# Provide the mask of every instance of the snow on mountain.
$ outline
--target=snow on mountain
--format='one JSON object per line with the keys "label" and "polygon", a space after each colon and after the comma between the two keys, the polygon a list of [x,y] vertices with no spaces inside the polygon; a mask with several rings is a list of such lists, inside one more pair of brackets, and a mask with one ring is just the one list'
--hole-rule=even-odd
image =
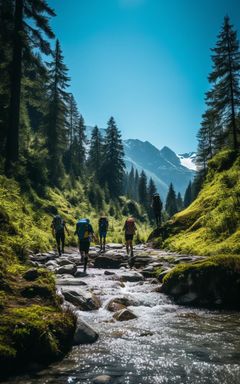
{"label": "snow on mountain", "polygon": [[178,154],[178,158],[179,158],[182,165],[189,169],[196,171],[197,167],[196,166],[196,152],[188,152],[190,153]]}

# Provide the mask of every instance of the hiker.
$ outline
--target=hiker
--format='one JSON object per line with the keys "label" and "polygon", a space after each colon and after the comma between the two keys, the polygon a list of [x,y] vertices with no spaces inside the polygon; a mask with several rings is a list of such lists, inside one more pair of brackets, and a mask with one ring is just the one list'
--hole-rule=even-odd
{"label": "hiker", "polygon": [[160,227],[161,225],[162,218],[161,214],[162,216],[161,210],[162,212],[162,202],[158,193],[155,193],[152,197],[152,206],[156,222],[157,227]]}
{"label": "hiker", "polygon": [[79,243],[79,250],[81,257],[81,262],[83,262],[84,266],[84,273],[86,273],[88,259],[88,255],[90,246],[90,243],[93,237],[96,242],[98,240],[97,239],[95,235],[91,224],[90,223],[89,219],[83,218],[76,223],[76,228],[75,233],[78,237]]}
{"label": "hiker", "polygon": [[137,229],[135,223],[135,221],[133,217],[129,217],[125,222],[123,229],[125,231],[125,235],[126,247],[127,255],[129,255],[129,247],[130,249],[130,257],[133,258],[133,245],[132,240],[133,242],[133,237]]}
{"label": "hiker", "polygon": [[107,217],[106,217],[103,213],[99,219],[98,226],[99,230],[100,244],[100,253],[101,251],[105,252],[106,238],[107,233],[109,224]]}
{"label": "hiker", "polygon": [[61,256],[62,253],[64,253],[65,237],[65,229],[67,233],[69,236],[69,232],[65,223],[64,219],[58,214],[56,215],[55,215],[52,221],[51,227],[53,236],[56,238],[57,246],[59,256]]}

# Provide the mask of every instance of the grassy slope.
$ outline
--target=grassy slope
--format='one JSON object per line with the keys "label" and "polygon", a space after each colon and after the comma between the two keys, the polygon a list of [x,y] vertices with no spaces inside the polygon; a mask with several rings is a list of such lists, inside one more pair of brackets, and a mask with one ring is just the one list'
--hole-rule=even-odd
{"label": "grassy slope", "polygon": [[60,300],[56,294],[54,277],[48,272],[42,269],[36,270],[30,278],[27,272],[31,267],[27,265],[26,256],[29,250],[37,251],[51,248],[52,240],[49,231],[50,218],[46,212],[51,206],[33,196],[34,201],[30,203],[29,199],[21,193],[17,183],[0,176],[0,311],[0,364],[1,368],[0,377],[6,373],[13,372],[14,368],[24,368],[28,362],[47,363],[60,357],[67,351],[70,346],[75,326],[75,319],[74,315],[61,309]]}
{"label": "grassy slope", "polygon": [[201,255],[228,254],[240,254],[240,156],[235,160],[232,152],[228,150],[221,152],[212,159],[209,163],[209,169],[206,181],[202,190],[196,200],[185,210],[175,215],[171,221],[167,224],[166,229],[169,237],[163,242],[163,246],[172,250],[187,253],[193,253]]}

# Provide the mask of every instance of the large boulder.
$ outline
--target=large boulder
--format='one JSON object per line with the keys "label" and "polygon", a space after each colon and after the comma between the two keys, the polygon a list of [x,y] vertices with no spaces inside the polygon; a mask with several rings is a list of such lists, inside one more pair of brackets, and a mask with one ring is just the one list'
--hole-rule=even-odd
{"label": "large boulder", "polygon": [[120,321],[126,321],[134,319],[138,318],[137,317],[133,312],[128,309],[122,309],[122,310],[115,312],[115,314],[113,316],[115,320]]}
{"label": "large boulder", "polygon": [[62,290],[62,293],[66,301],[68,301],[79,309],[83,311],[95,310],[100,308],[101,304],[99,299],[94,293],[78,291],[68,290]]}
{"label": "large boulder", "polygon": [[172,296],[177,303],[182,304],[199,306],[213,308],[240,309],[240,256],[218,256],[207,258],[203,261],[187,264],[179,265],[164,277],[161,292]]}
{"label": "large boulder", "polygon": [[94,342],[98,339],[99,335],[92,327],[79,318],[78,318],[76,326],[76,328],[74,336],[73,345],[77,345],[93,343]]}

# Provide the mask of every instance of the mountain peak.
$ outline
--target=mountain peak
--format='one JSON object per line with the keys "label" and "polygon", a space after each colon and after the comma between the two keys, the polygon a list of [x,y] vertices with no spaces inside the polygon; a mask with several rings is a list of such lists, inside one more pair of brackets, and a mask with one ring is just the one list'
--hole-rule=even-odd
{"label": "mountain peak", "polygon": [[175,166],[179,167],[181,164],[180,160],[174,151],[169,148],[170,147],[164,146],[160,151],[161,155],[165,158],[164,159],[171,163]]}

